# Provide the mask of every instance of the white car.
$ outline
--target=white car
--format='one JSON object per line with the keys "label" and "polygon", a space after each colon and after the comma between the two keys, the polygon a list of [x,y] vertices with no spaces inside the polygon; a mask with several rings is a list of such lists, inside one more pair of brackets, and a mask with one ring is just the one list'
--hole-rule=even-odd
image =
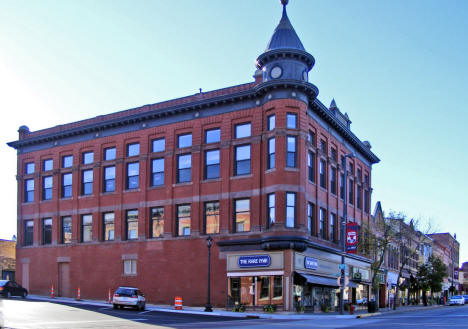
{"label": "white car", "polygon": [[449,302],[449,305],[463,305],[465,304],[465,300],[463,296],[459,295],[452,296]]}
{"label": "white car", "polygon": [[112,301],[114,309],[121,308],[128,306],[135,308],[141,311],[145,310],[146,302],[145,296],[138,288],[130,287],[119,287],[115,292],[113,296],[113,301]]}
{"label": "white car", "polygon": [[366,297],[361,298],[363,299],[359,299],[355,302],[359,305],[363,305],[367,304],[368,301]]}

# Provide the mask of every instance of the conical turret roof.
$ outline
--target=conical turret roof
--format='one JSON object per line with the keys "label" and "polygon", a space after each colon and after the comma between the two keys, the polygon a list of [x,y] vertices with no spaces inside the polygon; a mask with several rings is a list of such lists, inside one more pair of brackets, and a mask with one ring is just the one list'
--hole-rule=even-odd
{"label": "conical turret roof", "polygon": [[265,52],[268,51],[278,49],[296,49],[300,50],[305,51],[303,45],[293,27],[288,17],[286,12],[286,8],[287,1],[285,1],[286,4],[283,4],[283,11],[281,19],[272,36],[270,41],[267,46]]}

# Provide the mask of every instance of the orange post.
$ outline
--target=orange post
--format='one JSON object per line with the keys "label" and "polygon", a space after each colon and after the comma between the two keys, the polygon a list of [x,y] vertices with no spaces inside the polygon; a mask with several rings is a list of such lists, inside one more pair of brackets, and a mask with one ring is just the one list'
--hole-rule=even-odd
{"label": "orange post", "polygon": [[77,291],[77,295],[76,300],[79,301],[81,300],[80,287],[78,287]]}
{"label": "orange post", "polygon": [[54,287],[52,283],[51,288],[50,298],[54,298],[55,297],[54,294]]}
{"label": "orange post", "polygon": [[182,310],[183,306],[183,301],[182,297],[178,296],[176,297],[175,298],[175,303],[174,301],[175,307],[175,309],[178,310]]}

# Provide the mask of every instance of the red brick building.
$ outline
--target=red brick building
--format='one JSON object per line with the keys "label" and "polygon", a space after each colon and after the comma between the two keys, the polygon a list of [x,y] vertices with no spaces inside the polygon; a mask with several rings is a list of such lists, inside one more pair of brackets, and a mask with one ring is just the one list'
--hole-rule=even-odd
{"label": "red brick building", "polygon": [[[304,48],[289,20],[284,5],[283,15],[264,53],[258,57],[254,82],[203,93],[32,132],[25,126],[20,127],[18,140],[8,144],[18,150],[18,216],[17,279],[33,293],[48,294],[53,283],[58,296],[74,296],[79,286],[82,298],[105,299],[108,290],[121,285],[138,286],[152,303],[171,303],[175,296],[182,296],[186,304],[201,305],[206,301],[207,279],[207,236],[214,238],[211,261],[211,299],[214,305],[232,305],[237,302],[252,306],[276,304],[291,310],[298,302],[307,307],[335,304],[338,267],[340,260],[339,225],[343,210],[344,186],[344,155],[354,152],[357,156],[348,160],[349,172],[348,218],[361,223],[370,220],[371,176],[372,165],[380,160],[371,152],[370,143],[359,140],[351,131],[349,117],[341,113],[333,100],[329,109],[317,99],[318,89],[307,80],[315,60]],[[348,298],[353,298],[370,280],[369,259],[356,255],[347,257],[349,275],[360,279],[350,284]]]}

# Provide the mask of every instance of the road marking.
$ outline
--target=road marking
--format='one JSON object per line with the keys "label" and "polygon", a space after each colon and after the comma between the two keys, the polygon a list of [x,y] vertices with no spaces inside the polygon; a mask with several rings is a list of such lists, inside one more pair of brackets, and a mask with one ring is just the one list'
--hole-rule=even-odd
{"label": "road marking", "polygon": [[[137,321],[146,321],[149,319],[140,318],[137,318],[133,319],[114,319],[104,320],[106,319],[87,320],[75,321],[77,320],[71,321],[61,321],[39,322],[30,322],[27,324],[22,323],[21,326],[28,327],[30,326],[47,325],[68,324],[73,323],[71,324],[84,323],[89,323],[110,322],[116,322]],[[6,320],[4,324],[8,326],[12,326],[19,325],[11,321]]]}
{"label": "road marking", "polygon": [[148,311],[144,311],[137,313],[139,314],[143,314],[148,313],[153,311],[151,310],[146,310]]}

